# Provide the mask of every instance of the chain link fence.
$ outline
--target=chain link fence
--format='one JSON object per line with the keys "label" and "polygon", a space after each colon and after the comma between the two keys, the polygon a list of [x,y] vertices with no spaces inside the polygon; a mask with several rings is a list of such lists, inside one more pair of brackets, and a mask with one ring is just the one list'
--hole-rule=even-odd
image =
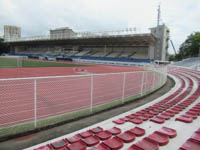
{"label": "chain link fence", "polygon": [[75,118],[87,114],[93,113],[97,111],[102,110],[117,104],[118,105],[151,92],[163,85],[166,81],[167,74],[163,72],[162,68],[158,68],[153,71],[147,71],[125,72],[119,73],[97,74],[80,75],[52,77],[19,78],[15,79],[0,79],[0,136],[11,134],[44,126],[65,120]]}

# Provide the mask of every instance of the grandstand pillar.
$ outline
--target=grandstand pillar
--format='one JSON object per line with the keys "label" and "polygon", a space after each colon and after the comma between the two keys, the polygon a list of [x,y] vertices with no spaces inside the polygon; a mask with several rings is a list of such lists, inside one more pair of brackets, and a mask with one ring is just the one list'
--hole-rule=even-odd
{"label": "grandstand pillar", "polygon": [[37,81],[35,78],[34,83],[34,125],[36,129],[37,126]]}
{"label": "grandstand pillar", "polygon": [[104,49],[104,56],[105,56],[107,48],[105,44]]}
{"label": "grandstand pillar", "polygon": [[17,51],[15,46],[10,45],[10,52],[11,54],[15,54],[16,52]]}

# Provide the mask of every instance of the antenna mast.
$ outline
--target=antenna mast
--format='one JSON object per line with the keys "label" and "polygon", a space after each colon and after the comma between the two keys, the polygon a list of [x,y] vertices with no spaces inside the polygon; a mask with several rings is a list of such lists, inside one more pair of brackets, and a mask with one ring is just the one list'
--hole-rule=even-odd
{"label": "antenna mast", "polygon": [[160,5],[160,3],[157,10],[158,11],[157,22],[157,26],[159,26],[160,22],[160,15],[161,17],[160,13],[161,15]]}

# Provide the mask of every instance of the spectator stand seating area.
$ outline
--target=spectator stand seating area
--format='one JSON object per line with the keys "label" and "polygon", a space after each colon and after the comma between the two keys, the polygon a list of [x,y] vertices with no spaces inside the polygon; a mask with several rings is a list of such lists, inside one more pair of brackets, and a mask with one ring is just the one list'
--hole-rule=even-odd
{"label": "spectator stand seating area", "polygon": [[159,150],[199,150],[200,148],[200,82],[200,72],[185,68],[173,67],[169,66],[169,75],[175,82],[175,86],[167,93],[151,102],[132,110],[94,125],[69,134],[40,144],[27,149],[44,150],[58,149],[73,150],[115,150],[119,149],[128,150]]}
{"label": "spectator stand seating area", "polygon": [[59,58],[63,58],[63,60],[67,60],[71,59],[74,61],[89,60],[108,61],[112,61],[127,62],[146,63],[150,63],[151,61],[151,60],[147,58],[146,53],[140,53],[136,52],[132,53],[113,52],[109,52],[105,53],[103,51],[97,52],[92,52],[88,50],[84,51],[79,51],[81,52],[75,51],[70,51],[62,54],[50,53],[49,52],[43,53],[36,53],[32,52],[26,53],[25,52],[16,54],[12,54],[12,55],[19,56],[29,56],[27,57],[32,58],[39,59],[40,57],[44,57]]}

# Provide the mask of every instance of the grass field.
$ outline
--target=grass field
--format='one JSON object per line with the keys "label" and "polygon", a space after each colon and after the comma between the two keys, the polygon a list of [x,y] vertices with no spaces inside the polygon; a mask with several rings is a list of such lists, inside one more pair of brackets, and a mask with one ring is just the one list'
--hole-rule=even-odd
{"label": "grass field", "polygon": [[85,66],[87,65],[75,64],[69,63],[53,62],[49,62],[34,60],[36,61],[32,60],[25,60],[21,59],[19,60],[15,59],[1,58],[0,59],[0,68],[9,68],[26,67],[76,67]]}

